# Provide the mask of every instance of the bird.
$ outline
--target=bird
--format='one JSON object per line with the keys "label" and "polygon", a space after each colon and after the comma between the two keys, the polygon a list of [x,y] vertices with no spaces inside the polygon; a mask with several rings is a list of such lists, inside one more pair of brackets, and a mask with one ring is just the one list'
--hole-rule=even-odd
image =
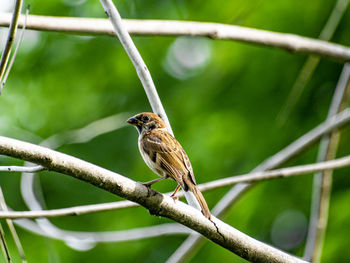
{"label": "bird", "polygon": [[149,187],[153,184],[161,180],[168,178],[175,180],[178,184],[174,192],[171,196],[176,199],[176,194],[180,187],[184,190],[184,194],[190,205],[195,206],[197,205],[191,199],[191,192],[199,204],[203,215],[210,220],[211,215],[207,204],[201,192],[197,187],[191,163],[186,153],[178,141],[168,132],[165,124],[161,117],[151,112],[142,112],[128,119],[127,122],[135,127],[139,133],[138,144],[141,155],[149,168],[155,173],[161,177],[143,184]]}

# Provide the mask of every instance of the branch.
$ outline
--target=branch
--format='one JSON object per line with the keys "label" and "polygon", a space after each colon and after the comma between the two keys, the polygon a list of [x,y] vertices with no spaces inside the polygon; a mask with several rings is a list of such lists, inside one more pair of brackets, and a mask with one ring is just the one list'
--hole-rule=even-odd
{"label": "branch", "polygon": [[154,84],[150,73],[139,52],[138,51],[131,38],[126,27],[123,22],[116,8],[111,0],[100,0],[101,3],[109,19],[113,26],[115,32],[124,48],[133,64],[136,70],[138,76],[143,86],[151,106],[154,113],[160,115],[164,121],[167,127],[167,129],[173,136],[173,133],[168,119],[159,97]]}
{"label": "branch", "polygon": [[280,169],[263,172],[255,172],[243,175],[240,175],[217,180],[215,181],[200,185],[200,190],[203,191],[211,190],[217,188],[231,185],[239,183],[251,183],[269,179],[284,178],[292,176],[311,173],[321,171],[330,170],[347,166],[350,166],[350,155],[342,158],[337,159],[313,164],[303,165]]}
{"label": "branch", "polygon": [[43,166],[39,165],[35,166],[0,166],[0,172],[25,172],[32,173],[42,171],[46,169]]}
{"label": "branch", "polygon": [[[314,262],[320,262],[321,255],[328,218],[329,202],[332,183],[332,170],[328,170],[314,175],[311,209],[309,228],[304,255],[304,259]],[[337,85],[328,114],[328,118],[333,116],[346,107],[350,94],[350,64],[345,64]],[[335,157],[340,137],[339,131],[333,131],[332,133],[323,137],[320,146],[318,156],[318,161],[330,160]]]}
{"label": "branch", "polygon": [[63,237],[56,233],[48,232],[45,231],[32,221],[28,219],[17,219],[13,221],[17,223],[17,225],[26,230],[38,235],[51,238],[51,239],[62,240],[73,246],[71,247],[76,248],[78,242],[80,248],[90,249],[97,243],[118,242],[138,240],[143,239],[150,238],[163,235],[182,235],[187,234],[195,232],[194,231],[182,225],[175,223],[162,224],[157,226],[145,227],[127,230],[119,231],[92,232],[76,231],[64,231],[67,236],[68,233],[73,234],[69,241],[64,239]]}
{"label": "branch", "polygon": [[[8,36],[3,53],[2,54],[0,62],[0,83],[2,83],[3,74],[4,74],[8,61],[12,47],[14,40],[18,24],[19,15],[21,11],[22,4],[23,0],[17,0],[15,6],[12,18],[10,24],[9,32]],[[2,85],[0,85],[0,95],[2,91]]]}
{"label": "branch", "polygon": [[8,263],[11,263],[12,262],[11,259],[5,237],[4,238],[4,233],[1,223],[0,224],[0,238],[1,248],[2,248],[5,259]]}
{"label": "branch", "polygon": [[[348,109],[338,114],[332,118],[326,120],[326,121],[302,136],[279,152],[269,158],[254,169],[253,172],[270,170],[281,165],[304,150],[318,140],[324,135],[341,126],[344,125],[350,121],[350,110]],[[218,217],[224,216],[230,207],[246,192],[252,188],[253,184],[242,183],[244,184],[238,184],[231,188],[212,210],[212,213]],[[193,253],[196,251],[195,247],[199,247],[203,240],[198,234],[191,234],[186,240],[173,254],[168,260],[168,262],[179,262],[185,259],[188,255]]]}
{"label": "branch", "polygon": [[[139,35],[182,36],[199,36],[208,37],[212,39],[221,39],[238,41],[265,46],[280,48],[289,51],[317,55],[323,57],[327,57],[343,61],[350,61],[350,48],[344,46],[323,41],[300,36],[292,34],[280,33],[232,25],[213,23],[185,21],[155,20],[134,20],[124,19],[125,26],[130,34]],[[92,34],[115,35],[111,24],[106,19],[90,18],[54,17],[29,15],[28,20],[27,29],[61,32],[80,34]],[[9,14],[0,14],[0,26],[9,26]],[[21,26],[24,19],[20,19]]]}
{"label": "branch", "polygon": [[72,216],[77,216],[85,214],[98,212],[115,210],[120,209],[133,207],[138,206],[138,204],[127,200],[123,201],[120,201],[108,203],[88,205],[78,206],[60,209],[42,210],[17,212],[19,211],[0,211],[0,218],[10,218],[14,219],[25,218],[36,218],[49,217]]}
{"label": "branch", "polygon": [[7,80],[9,74],[14,63],[19,47],[23,39],[24,34],[26,26],[27,20],[27,18],[29,14],[29,5],[26,10],[25,16],[25,20],[16,46],[12,57],[10,62],[5,73],[3,78],[0,82],[0,91],[2,90]]}
{"label": "branch", "polygon": [[[262,172],[258,172],[234,176],[198,185],[199,190],[202,192],[239,183],[251,183],[269,179],[284,178],[292,176],[311,173],[315,172],[335,169],[350,166],[350,155],[345,157],[333,160],[313,164],[303,165]],[[56,217],[63,216],[80,215],[90,213],[113,210],[132,207],[138,205],[129,201],[118,201],[118,202],[90,205],[79,206],[60,209],[33,211],[20,211],[22,212],[14,211],[4,211],[0,212],[0,218],[10,218],[14,219],[23,218]],[[177,197],[183,197],[183,192],[180,192]],[[164,194],[167,195],[173,194],[172,192]]]}
{"label": "branch", "polygon": [[176,202],[170,197],[163,195],[132,180],[118,174],[79,159],[74,157],[32,144],[0,136],[0,154],[2,154],[39,164],[50,170],[65,174],[87,182],[100,188],[106,190],[119,196],[138,203],[145,207],[154,215],[166,217],[186,226],[200,233],[209,239],[223,247],[250,261],[269,262],[305,262],[301,260],[256,240],[242,233],[221,221],[213,216],[211,221],[206,219],[199,211],[181,202]]}
{"label": "branch", "polygon": [[[16,245],[18,252],[21,258],[21,262],[23,263],[27,263],[23,248],[18,235],[11,219],[6,219],[6,221]],[[7,207],[5,199],[1,187],[0,188],[0,204],[1,210],[5,211],[6,212],[8,211],[8,207]]]}

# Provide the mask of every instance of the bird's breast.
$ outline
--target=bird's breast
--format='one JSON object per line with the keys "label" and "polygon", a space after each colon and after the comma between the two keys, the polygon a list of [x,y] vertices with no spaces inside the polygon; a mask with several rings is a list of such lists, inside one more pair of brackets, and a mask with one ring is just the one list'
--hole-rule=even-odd
{"label": "bird's breast", "polygon": [[[155,173],[160,176],[163,176],[163,174],[162,170],[158,165],[156,161],[156,160],[152,160],[152,158],[155,159],[156,155],[155,154],[157,153],[152,152],[148,149],[142,144],[142,139],[140,135],[138,142],[139,149],[142,157],[145,162],[150,169]],[[155,156],[153,156],[154,154]]]}

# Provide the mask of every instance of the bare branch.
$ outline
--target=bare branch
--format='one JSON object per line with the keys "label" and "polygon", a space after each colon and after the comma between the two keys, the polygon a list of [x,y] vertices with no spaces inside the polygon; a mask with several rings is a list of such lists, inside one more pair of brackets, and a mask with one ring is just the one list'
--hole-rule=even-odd
{"label": "bare branch", "polygon": [[163,195],[132,180],[118,174],[71,156],[64,154],[39,146],[13,139],[0,136],[0,153],[5,155],[40,164],[50,170],[65,174],[87,182],[122,197],[138,203],[147,208],[152,215],[163,216],[176,221],[200,233],[221,246],[250,261],[269,262],[305,262],[301,260],[256,240],[242,233],[221,221],[213,216],[211,221],[204,217],[201,212],[181,202],[176,202],[170,197]]}
{"label": "bare branch", "polygon": [[[74,240],[79,243],[83,243],[84,248],[90,247],[89,248],[93,247],[96,243],[119,242],[137,240],[150,238],[159,236],[164,235],[183,235],[195,232],[194,231],[182,225],[175,223],[170,223],[149,227],[137,228],[129,230],[117,231],[94,232],[74,231],[64,231],[65,234],[71,234],[70,243]],[[58,240],[62,240],[68,243],[68,241],[66,240],[59,234],[51,232],[47,232],[41,228],[35,223],[28,219],[17,219],[13,221],[22,228],[35,234],[54,239]]]}
{"label": "bare branch", "polygon": [[[328,220],[329,201],[332,183],[332,170],[327,170],[314,175],[313,192],[312,196],[311,211],[308,235],[305,248],[304,257],[305,259],[316,263],[320,261],[324,238]],[[328,118],[330,118],[346,107],[350,94],[350,64],[345,64],[337,85],[332,101],[328,114]],[[333,131],[330,135],[326,135],[322,138],[319,150],[318,161],[330,160],[335,157],[340,137],[339,131]]]}
{"label": "bare branch", "polygon": [[19,47],[23,39],[24,34],[26,26],[27,20],[27,18],[29,14],[29,7],[27,7],[26,11],[24,24],[22,29],[14,52],[10,62],[8,66],[5,74],[2,80],[0,79],[1,80],[0,85],[0,91],[2,90],[7,80],[9,74],[14,63]]}
{"label": "bare branch", "polygon": [[[348,109],[326,121],[299,138],[279,152],[269,158],[254,169],[253,172],[264,171],[275,168],[281,165],[285,162],[304,150],[318,140],[325,134],[330,133],[335,127],[332,125],[336,124],[337,127],[343,126],[344,124],[348,123],[349,119],[350,110]],[[212,213],[218,217],[224,216],[230,207],[246,192],[254,185],[252,184],[242,183],[234,186],[230,190],[217,204],[212,210]],[[186,240],[173,254],[168,260],[168,262],[179,262],[183,260],[195,251],[194,247],[200,246],[202,239],[200,235],[191,234]]]}
{"label": "bare branch", "polygon": [[59,209],[46,210],[32,211],[25,211],[21,212],[15,211],[0,211],[0,218],[10,218],[14,219],[25,218],[34,218],[49,217],[72,216],[76,216],[91,213],[114,210],[133,207],[138,206],[138,204],[127,200],[123,201],[120,201],[108,203],[79,206],[67,208]]}
{"label": "bare branch", "polygon": [[[199,36],[208,37],[212,39],[219,39],[232,40],[272,47],[280,48],[289,51],[317,55],[323,57],[327,57],[343,61],[350,61],[350,48],[344,46],[323,41],[291,34],[281,33],[238,26],[215,23],[196,22],[186,21],[154,20],[130,20],[124,19],[125,26],[130,34],[138,35],[183,36]],[[112,27],[108,20],[104,19],[88,18],[56,17],[39,16],[29,15],[27,28],[37,30],[63,32],[79,34],[92,34],[115,35]],[[9,14],[0,14],[0,26],[8,26],[9,22]]]}
{"label": "bare branch", "polygon": [[4,254],[5,260],[9,263],[13,262],[11,260],[11,259],[8,248],[5,238],[3,229],[1,223],[0,224],[0,239],[1,247],[3,251],[3,256]]}
{"label": "bare branch", "polygon": [[251,183],[271,179],[282,178],[298,175],[311,173],[315,172],[320,171],[330,170],[343,167],[350,165],[350,155],[342,158],[337,159],[313,164],[303,165],[280,169],[263,172],[257,172],[225,178],[210,182],[200,185],[201,191],[205,191],[238,183]]}
{"label": "bare branch", "polygon": [[[96,243],[119,242],[130,241],[150,238],[159,236],[168,235],[184,235],[195,232],[194,231],[182,225],[175,223],[171,223],[167,224],[163,224],[155,226],[148,227],[136,228],[128,230],[117,231],[95,232],[85,232],[81,231],[77,232],[73,231],[65,231],[68,233],[74,234],[74,237],[72,234],[71,241],[76,238],[76,242],[85,242],[84,247],[92,247]],[[32,221],[27,219],[18,219],[14,221],[21,227],[35,234],[59,240],[65,240],[60,236],[56,234],[51,232],[47,232],[43,230],[36,224]]]}
{"label": "bare branch", "polygon": [[28,172],[30,173],[37,172],[45,170],[45,168],[43,166],[39,165],[35,166],[0,166],[0,172]]}
{"label": "bare branch", "polygon": [[100,0],[103,7],[113,26],[115,32],[123,46],[134,66],[136,70],[138,76],[143,86],[151,106],[154,113],[160,115],[164,121],[167,127],[167,129],[172,135],[173,133],[170,124],[164,109],[157,92],[150,73],[139,52],[138,51],[131,38],[126,27],[119,14],[118,11],[111,0]]}
{"label": "bare branch", "polygon": [[[6,219],[6,221],[16,245],[18,251],[21,258],[22,263],[26,263],[27,261],[25,256],[24,251],[19,238],[17,234],[16,230],[11,219]],[[0,188],[0,205],[2,210],[6,212],[8,211],[8,209],[6,203],[1,187]]]}
{"label": "bare branch", "polygon": [[[335,119],[320,125],[302,137],[303,139],[296,140],[298,143],[295,142],[285,149],[292,148],[297,152],[301,151],[301,150],[317,140],[322,135],[329,132],[333,129],[339,128],[341,126],[346,124],[346,121],[350,121],[350,112],[347,110],[342,113],[334,117]],[[47,235],[47,233],[45,233],[30,221],[19,220],[18,222],[16,219],[16,223],[25,228],[38,234]],[[236,189],[236,193],[238,193],[237,189],[241,189],[243,191],[249,188],[244,188],[250,185],[244,184],[239,184],[232,189]],[[94,236],[95,237],[99,236],[99,233],[89,234],[89,240],[94,240]],[[192,236],[189,238],[195,240],[196,245],[200,239],[195,236]],[[122,204],[119,204],[123,207],[131,207],[126,203]],[[287,154],[293,155],[293,151],[287,151]],[[95,210],[100,205],[96,205],[96,207],[90,207]],[[278,153],[277,156],[277,160],[281,161]],[[128,202],[131,204],[135,204],[126,200],[121,202]],[[118,206],[119,201],[112,204]],[[98,211],[103,211],[103,207]],[[51,236],[54,238],[60,238],[55,236]],[[276,161],[273,161],[272,164],[276,163]],[[102,204],[107,206],[110,204]],[[118,235],[118,232],[113,234]],[[275,158],[269,158],[272,160]],[[295,145],[292,147],[290,146]],[[288,156],[284,157],[287,158]]]}
{"label": "bare branch", "polygon": [[[234,176],[198,185],[198,189],[202,192],[239,183],[250,183],[264,180],[289,177],[292,176],[310,173],[319,171],[330,170],[350,166],[350,155],[342,158],[337,159],[313,164],[303,165],[262,172],[258,172]],[[137,204],[129,201],[119,201],[116,202],[92,205],[77,206],[68,208],[39,211],[4,212],[0,212],[0,218],[11,218],[15,219],[22,218],[57,217],[62,216],[80,215],[90,213],[113,210],[137,206]],[[183,197],[183,192],[179,192],[178,197]],[[164,194],[167,195],[173,194],[172,192]]]}
{"label": "bare branch", "polygon": [[[22,0],[16,0],[16,2],[15,6],[10,25],[8,37],[5,46],[4,50],[1,57],[0,64],[0,83],[2,83],[3,74],[4,74],[8,61],[12,47],[14,40],[18,24],[18,21],[22,6]],[[2,85],[0,85],[0,95],[2,91]]]}
{"label": "bare branch", "polygon": [[[337,120],[322,124],[309,133],[304,139],[299,141],[299,149],[308,146],[309,144],[317,139],[317,136],[321,136],[323,132],[326,133],[333,129],[337,128],[342,125],[346,124],[347,119],[346,115],[341,115],[347,112],[345,112],[335,117]],[[22,227],[29,230],[41,235],[47,235],[53,238],[57,238],[61,239],[61,236],[53,236],[48,233],[43,232],[40,228],[32,222],[27,220],[16,220],[16,223]],[[116,209],[118,206],[123,207],[128,207],[136,205],[135,203],[128,201],[123,201],[121,202],[117,202],[110,204],[95,205],[91,206],[91,210],[98,208],[99,210],[98,206],[105,206],[107,207],[110,205],[116,207],[111,207],[111,209]],[[86,233],[83,238],[92,242],[95,240],[101,240],[97,242],[103,242],[104,237],[102,237],[103,233]],[[119,236],[118,237],[118,232],[108,233],[110,240],[118,240]],[[102,207],[99,211],[105,211]],[[74,235],[78,236],[78,233],[74,233]],[[114,236],[117,239],[113,239]],[[237,185],[241,186],[242,184]]]}

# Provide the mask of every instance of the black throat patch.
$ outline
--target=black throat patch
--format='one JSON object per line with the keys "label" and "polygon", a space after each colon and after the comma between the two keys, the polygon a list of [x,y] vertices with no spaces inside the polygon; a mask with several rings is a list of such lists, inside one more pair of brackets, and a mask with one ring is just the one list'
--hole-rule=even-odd
{"label": "black throat patch", "polygon": [[134,126],[136,127],[139,134],[141,134],[142,130],[142,126],[138,125]]}

